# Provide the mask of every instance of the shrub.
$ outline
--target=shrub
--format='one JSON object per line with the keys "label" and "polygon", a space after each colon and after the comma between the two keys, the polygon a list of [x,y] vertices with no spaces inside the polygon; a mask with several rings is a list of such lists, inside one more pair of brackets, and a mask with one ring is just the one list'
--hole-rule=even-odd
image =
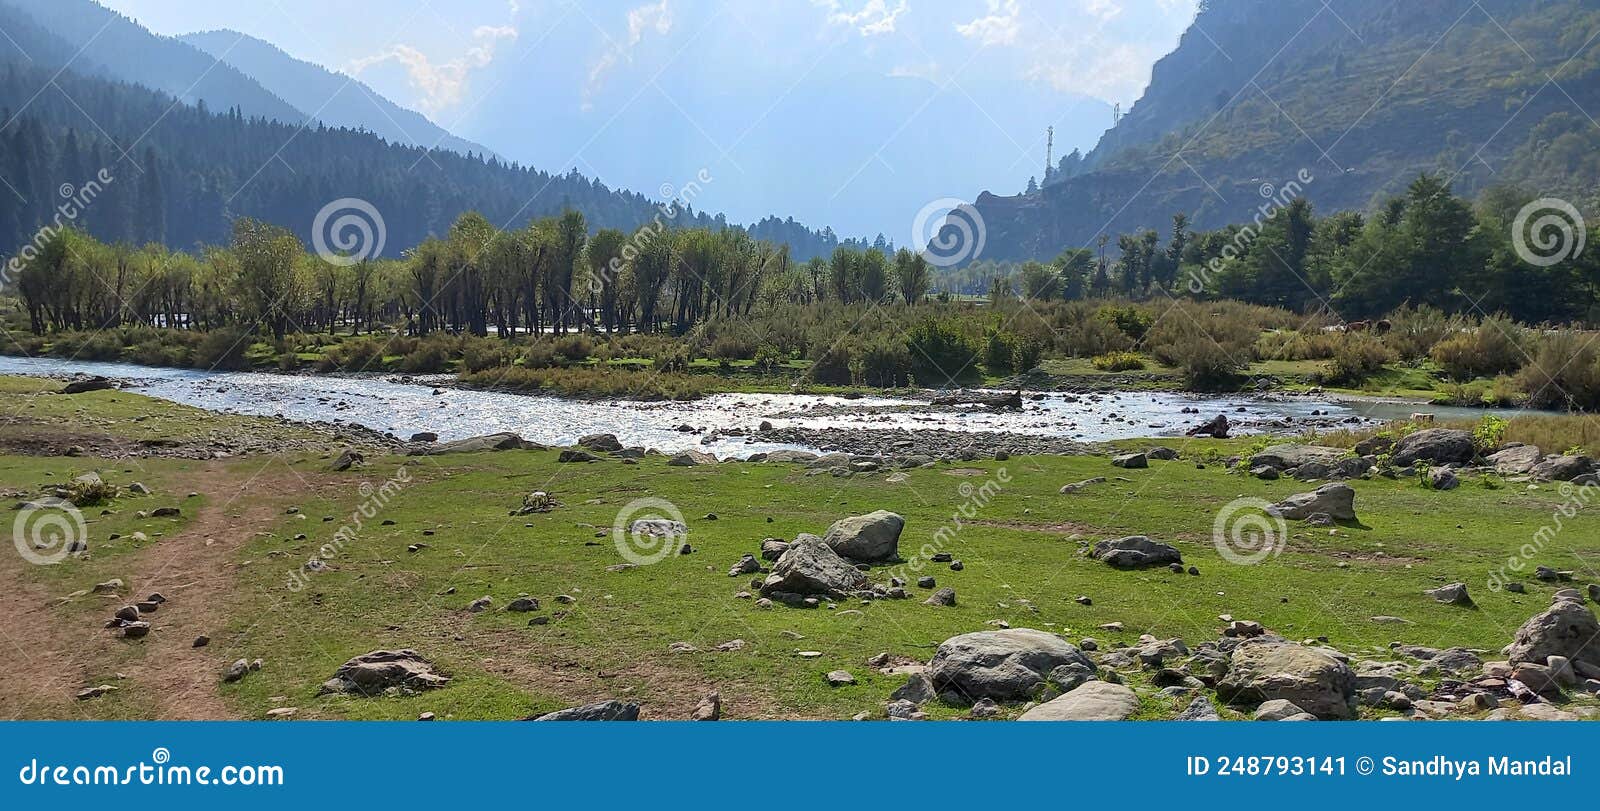
{"label": "shrub", "polygon": [[1516,371],[1523,363],[1526,356],[1522,345],[1525,340],[1523,330],[1514,323],[1506,319],[1490,318],[1481,323],[1476,329],[1455,332],[1435,344],[1430,351],[1430,357],[1455,380],[1466,380]]}
{"label": "shrub", "polygon": [[462,351],[462,367],[469,372],[476,372],[508,366],[514,361],[510,347],[503,341],[491,338],[475,338],[466,342]]}
{"label": "shrub", "polygon": [[1251,358],[1251,349],[1259,332],[1255,325],[1244,320],[1217,314],[1194,304],[1180,303],[1171,306],[1177,313],[1169,312],[1152,328],[1146,339],[1146,346],[1154,357],[1162,363],[1179,368],[1188,386],[1197,390],[1213,390],[1230,386],[1248,366]]}
{"label": "shrub", "polygon": [[865,345],[856,355],[853,366],[857,383],[878,388],[894,388],[908,385],[913,362],[910,352],[903,343],[887,340],[882,340]]}
{"label": "shrub", "polygon": [[1112,305],[1108,304],[1101,307],[1097,314],[1100,319],[1114,326],[1135,342],[1143,340],[1152,326],[1155,320],[1150,313],[1134,305]]}
{"label": "shrub", "polygon": [[782,367],[788,360],[779,349],[771,344],[763,343],[758,347],[754,359],[754,364],[760,371],[770,372]]}
{"label": "shrub", "polygon": [[364,372],[380,368],[385,345],[371,338],[352,339],[326,349],[322,358],[317,361],[316,368],[320,371]]}
{"label": "shrub", "polygon": [[1546,336],[1533,356],[1533,360],[1519,371],[1515,377],[1518,387],[1528,395],[1528,404],[1535,408],[1593,410],[1600,409],[1600,347],[1594,343],[1591,336],[1568,330]]}
{"label": "shrub", "polygon": [[593,341],[587,336],[580,334],[561,337],[556,340],[553,347],[554,354],[562,361],[563,365],[568,365],[585,362],[593,355],[595,347]]}
{"label": "shrub", "polygon": [[1013,370],[1020,373],[1029,372],[1039,365],[1043,355],[1044,346],[1041,342],[1027,338],[1019,338],[1013,350],[1012,365]]}
{"label": "shrub", "polygon": [[652,358],[652,367],[659,372],[681,372],[687,370],[690,360],[687,350],[680,346],[673,345],[665,349]]}
{"label": "shrub", "polygon": [[554,347],[550,341],[536,340],[527,349],[523,356],[523,367],[530,369],[542,369],[551,368],[557,365],[557,359]]}
{"label": "shrub", "polygon": [[1352,333],[1343,336],[1330,362],[1325,378],[1328,383],[1348,386],[1358,384],[1393,361],[1393,353],[1379,340],[1367,335]]}
{"label": "shrub", "polygon": [[831,345],[820,346],[818,353],[807,372],[807,377],[815,382],[827,385],[848,385],[852,382],[851,359],[851,348],[844,342],[837,342]]}
{"label": "shrub", "polygon": [[1095,356],[1091,361],[1092,366],[1100,371],[1118,372],[1146,369],[1146,365],[1142,357],[1136,353],[1130,352],[1112,352]]}
{"label": "shrub", "polygon": [[758,349],[754,339],[746,335],[734,334],[723,334],[713,342],[708,352],[708,357],[721,361],[748,360],[754,358]]}
{"label": "shrub", "polygon": [[195,367],[210,369],[239,370],[247,368],[246,353],[252,343],[252,336],[249,331],[236,327],[223,327],[207,333],[194,350],[192,361]]}
{"label": "shrub", "polygon": [[905,342],[912,358],[912,372],[921,384],[936,387],[943,386],[955,381],[975,377],[978,352],[952,323],[926,318],[912,329]]}
{"label": "shrub", "polygon": [[1017,337],[1009,333],[996,331],[990,333],[985,343],[983,364],[987,371],[993,374],[1005,374],[1014,370],[1014,356],[1017,345]]}

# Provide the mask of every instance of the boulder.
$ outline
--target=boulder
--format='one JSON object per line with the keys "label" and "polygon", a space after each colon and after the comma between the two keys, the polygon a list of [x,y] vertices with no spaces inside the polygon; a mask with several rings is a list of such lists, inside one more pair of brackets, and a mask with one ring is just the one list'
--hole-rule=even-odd
{"label": "boulder", "polygon": [[1345,449],[1294,443],[1289,443],[1271,446],[1252,456],[1249,462],[1251,468],[1266,466],[1282,471],[1297,468],[1309,463],[1318,463],[1331,466],[1348,456],[1350,452]]}
{"label": "boulder", "polygon": [[1139,700],[1131,689],[1123,685],[1105,681],[1089,681],[1061,696],[1033,708],[1019,717],[1019,721],[1122,721],[1133,715],[1139,709]]}
{"label": "boulder", "polygon": [[1441,603],[1470,607],[1474,605],[1472,598],[1468,595],[1466,584],[1458,582],[1427,591],[1426,595]]}
{"label": "boulder", "polygon": [[1095,544],[1091,551],[1090,556],[1095,559],[1101,560],[1116,568],[1128,569],[1182,563],[1182,555],[1174,546],[1154,541],[1146,536],[1133,536],[1121,539],[1102,541]]}
{"label": "boulder", "polygon": [[1032,629],[1019,628],[968,633],[948,639],[940,645],[929,666],[928,674],[939,694],[950,692],[969,702],[986,697],[1002,701],[1030,698],[1035,689],[1046,683],[1049,672],[1062,665],[1075,663],[1094,670],[1095,664],[1076,647],[1056,635]]}
{"label": "boulder", "polygon": [[531,721],[638,721],[640,706],[634,703],[627,703],[615,700],[565,709],[534,717]]}
{"label": "boulder", "polygon": [[1395,465],[1403,467],[1422,461],[1437,465],[1444,464],[1469,464],[1476,454],[1471,433],[1463,430],[1447,429],[1428,429],[1413,433],[1399,440],[1394,446],[1392,459]]}
{"label": "boulder", "polygon": [[1216,708],[1209,699],[1204,696],[1198,696],[1174,719],[1180,721],[1220,721],[1221,719]]}
{"label": "boulder", "polygon": [[1486,458],[1487,462],[1494,467],[1496,473],[1503,475],[1518,475],[1530,473],[1544,456],[1538,447],[1531,445],[1511,445]]}
{"label": "boulder", "polygon": [[408,441],[415,443],[433,443],[438,441],[439,437],[437,433],[424,431],[414,433],[410,436]]}
{"label": "boulder", "polygon": [[557,461],[564,464],[573,463],[589,463],[601,461],[600,457],[598,457],[586,451],[571,449],[560,450]]}
{"label": "boulder", "polygon": [[667,465],[677,467],[688,467],[712,465],[718,464],[717,457],[712,454],[696,450],[690,449],[674,455],[668,460]]}
{"label": "boulder", "polygon": [[539,444],[528,442],[515,433],[503,432],[444,443],[414,446],[408,450],[408,455],[417,456],[429,456],[490,451],[502,451],[522,449],[543,449]]}
{"label": "boulder", "polygon": [[61,389],[60,394],[71,395],[116,388],[114,382],[101,376],[95,376],[89,378],[71,381]]}
{"label": "boulder", "polygon": [[1172,461],[1178,459],[1178,451],[1169,447],[1162,446],[1158,446],[1148,449],[1145,453],[1148,459],[1167,461]]}
{"label": "boulder", "polygon": [[1114,456],[1111,461],[1114,467],[1129,469],[1143,469],[1149,467],[1148,458],[1144,453],[1132,453]]}
{"label": "boulder", "polygon": [[1231,428],[1228,418],[1221,413],[1212,419],[1188,430],[1185,435],[1192,436],[1207,435],[1217,439],[1227,439]]}
{"label": "boulder", "polygon": [[1588,456],[1574,455],[1547,456],[1529,471],[1534,479],[1549,481],[1571,481],[1595,471],[1594,461]]}
{"label": "boulder", "polygon": [[1217,685],[1218,697],[1230,704],[1249,706],[1276,699],[1286,699],[1314,716],[1327,720],[1347,719],[1355,717],[1357,702],[1354,674],[1344,662],[1325,650],[1289,642],[1251,641],[1239,645],[1232,653],[1229,670]]}
{"label": "boulder", "polygon": [[764,461],[768,463],[791,463],[806,464],[818,460],[818,455],[812,452],[796,450],[780,450],[767,453]]}
{"label": "boulder", "polygon": [[1274,699],[1260,703],[1253,716],[1254,720],[1263,721],[1278,721],[1305,714],[1305,710],[1285,699]]}
{"label": "boulder", "polygon": [[782,540],[769,538],[762,542],[761,551],[761,559],[769,561],[776,561],[789,549],[790,543]]}
{"label": "boulder", "polygon": [[1460,487],[1460,481],[1454,470],[1447,468],[1434,468],[1428,471],[1428,488],[1438,491],[1449,491]]}
{"label": "boulder", "polygon": [[1268,508],[1268,512],[1289,520],[1303,520],[1316,513],[1324,513],[1338,521],[1353,521],[1357,519],[1353,506],[1355,491],[1349,485],[1341,483],[1332,483],[1321,486],[1311,493],[1296,494]]}
{"label": "boulder", "polygon": [[1525,662],[1544,665],[1551,656],[1565,657],[1579,667],[1585,666],[1600,667],[1600,624],[1591,610],[1578,601],[1558,600],[1547,610],[1531,618],[1518,629],[1507,653],[1508,659],[1513,665]]}
{"label": "boulder", "polygon": [[623,450],[623,445],[615,434],[605,433],[599,433],[582,436],[578,441],[579,446],[590,451],[611,453]]}
{"label": "boulder", "polygon": [[904,518],[894,513],[880,510],[869,514],[842,519],[832,524],[824,537],[824,542],[839,555],[853,560],[871,562],[894,560],[898,558],[898,540],[904,527]]}
{"label": "boulder", "polygon": [[346,448],[339,455],[331,465],[331,469],[336,472],[341,472],[349,470],[353,467],[364,464],[365,460],[364,456],[361,452],[351,448]]}
{"label": "boulder", "polygon": [[449,677],[435,673],[432,663],[413,649],[378,650],[352,658],[339,668],[331,679],[322,684],[321,693],[345,693],[373,696],[392,688],[404,690],[422,690],[442,687],[450,681]]}
{"label": "boulder", "polygon": [[954,607],[957,603],[957,596],[955,590],[949,587],[943,587],[934,592],[929,598],[924,601],[925,605],[944,607]]}
{"label": "boulder", "polygon": [[845,594],[864,588],[867,584],[866,576],[839,556],[823,540],[812,537],[798,539],[775,563],[772,572],[761,585],[761,594],[769,597],[775,594]]}

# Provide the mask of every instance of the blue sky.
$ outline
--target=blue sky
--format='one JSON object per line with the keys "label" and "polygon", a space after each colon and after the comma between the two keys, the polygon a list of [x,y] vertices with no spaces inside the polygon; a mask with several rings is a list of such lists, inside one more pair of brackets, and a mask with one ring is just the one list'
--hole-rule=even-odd
{"label": "blue sky", "polygon": [[164,35],[227,27],[269,41],[295,56],[355,75],[385,95],[511,158],[557,172],[573,168],[613,185],[648,191],[693,176],[701,167],[726,180],[706,206],[747,222],[773,212],[853,235],[891,229],[927,200],[947,196],[970,199],[984,190],[1013,194],[1044,167],[1044,129],[1057,127],[1057,154],[1091,146],[1110,122],[1109,101],[1130,105],[1145,87],[1154,61],[1171,50],[1194,16],[1196,0],[587,0],[210,0],[99,0]]}
{"label": "blue sky", "polygon": [[[740,72],[758,58],[773,75],[806,63],[810,54],[844,36],[855,41],[842,63],[854,67],[934,77],[953,71],[1042,82],[1061,90],[1129,104],[1146,83],[1152,62],[1171,48],[1194,14],[1195,0],[776,0],[772,2],[700,2],[696,0],[553,2],[546,0],[229,0],[101,0],[162,34],[228,27],[271,41],[296,56],[359,75],[395,100],[429,113],[445,123],[469,104],[476,86],[563,15],[581,18],[591,29],[587,42],[539,43],[582,60],[597,89],[628,70],[648,68],[652,52],[695,35],[728,72]],[[974,52],[981,45],[992,46],[974,60]]]}

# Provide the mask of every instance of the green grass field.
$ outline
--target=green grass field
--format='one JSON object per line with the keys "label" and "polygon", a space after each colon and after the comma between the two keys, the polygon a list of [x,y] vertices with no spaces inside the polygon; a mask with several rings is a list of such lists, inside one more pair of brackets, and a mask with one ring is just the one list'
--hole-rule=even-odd
{"label": "green grass field", "polygon": [[[1151,470],[1117,471],[1101,457],[1035,457],[918,469],[898,484],[879,474],[841,479],[786,465],[736,463],[673,469],[656,456],[639,464],[558,465],[556,453],[516,451],[430,458],[378,457],[361,470],[333,474],[319,455],[215,462],[0,456],[0,488],[19,493],[93,469],[120,486],[142,480],[156,495],[122,498],[87,517],[92,556],[36,567],[8,554],[3,567],[28,595],[48,598],[37,619],[56,633],[95,637],[108,609],[94,597],[53,600],[137,568],[152,554],[188,556],[223,533],[230,550],[217,561],[230,583],[213,615],[212,645],[195,654],[217,674],[220,700],[236,717],[259,718],[276,706],[298,707],[298,717],[400,719],[431,711],[445,718],[511,718],[612,697],[642,701],[650,718],[683,717],[704,693],[718,689],[732,718],[841,718],[880,710],[903,678],[881,675],[863,662],[881,651],[926,661],[943,639],[998,622],[1099,639],[1103,649],[1133,642],[1143,633],[1198,642],[1218,635],[1220,614],[1255,620],[1292,639],[1322,637],[1355,657],[1383,657],[1390,642],[1498,651],[1521,622],[1547,604],[1552,588],[1529,578],[1526,596],[1486,590],[1485,580],[1551,519],[1565,498],[1556,487],[1467,485],[1441,494],[1408,480],[1356,482],[1361,526],[1327,530],[1295,526],[1283,554],[1249,567],[1224,561],[1212,538],[1217,511],[1241,496],[1273,500],[1308,488],[1292,481],[1263,482],[1190,461],[1154,462]],[[930,607],[916,599],[805,609],[763,608],[736,596],[750,577],[729,578],[727,569],[766,538],[822,531],[837,518],[877,509],[906,516],[901,555],[919,563],[929,551],[949,551],[965,565],[915,564],[958,592],[957,608]],[[350,656],[385,647],[415,647],[455,678],[447,689],[404,698],[317,697],[318,685]],[[620,510],[645,496],[672,502],[686,518],[694,552],[625,571],[611,529]],[[1141,533],[1177,545],[1201,575],[1117,571],[1082,556],[1082,542]],[[1580,512],[1531,563],[1592,573],[1600,562],[1596,516]],[[121,409],[92,407],[101,429],[144,430],[151,416],[177,407],[128,394],[96,393]],[[110,697],[74,706],[91,717],[148,717],[156,711],[135,675]],[[118,642],[75,675],[87,687],[147,662],[144,643]],[[1479,601],[1476,610],[1436,604],[1421,591],[1452,581],[1466,581]],[[223,504],[178,495],[206,487],[218,475],[247,483]],[[32,404],[62,424],[80,418],[78,400],[40,396]],[[546,490],[560,502],[549,514],[509,516],[529,491]],[[220,685],[221,671],[240,657],[267,663],[237,685]],[[288,588],[289,574],[314,555],[330,564],[299,591]],[[371,509],[348,544],[319,552],[364,504]],[[182,519],[140,519],[135,512],[171,502],[183,505]],[[521,593],[544,604],[534,616],[498,610]],[[1206,441],[1183,446],[1188,459],[1241,446]],[[859,684],[830,689],[822,675],[837,668],[852,671]],[[1070,496],[1057,492],[1065,482],[1123,475]],[[1167,717],[1182,703],[1151,696],[1144,715]],[[407,480],[377,507],[371,489],[397,477]],[[188,415],[192,432],[237,418]],[[492,610],[472,615],[463,609],[480,595],[494,598]],[[184,528],[209,509],[205,538]],[[1403,617],[1405,625],[1375,624],[1378,615]],[[688,642],[699,652],[672,653],[674,642]],[[1124,624],[1122,633],[1097,630],[1110,621]],[[962,712],[932,705],[935,717]],[[742,650],[715,649],[739,638]]]}

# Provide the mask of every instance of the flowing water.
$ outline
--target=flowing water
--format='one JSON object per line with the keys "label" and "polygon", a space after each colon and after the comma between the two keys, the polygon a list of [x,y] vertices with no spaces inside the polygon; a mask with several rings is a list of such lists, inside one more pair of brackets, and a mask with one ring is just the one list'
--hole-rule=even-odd
{"label": "flowing water", "polygon": [[[1219,412],[1244,425],[1239,433],[1299,433],[1309,426],[1396,419],[1421,409],[1445,418],[1482,414],[1481,410],[1426,407],[1394,402],[1329,400],[1320,398],[1242,395],[1217,397],[1177,393],[1131,392],[1029,396],[1022,411],[938,408],[923,400],[873,396],[852,398],[805,394],[718,394],[690,402],[644,402],[576,399],[457,389],[384,377],[309,376],[251,372],[213,372],[108,363],[0,356],[0,374],[44,376],[100,375],[125,381],[130,391],[212,411],[358,425],[404,438],[418,431],[436,432],[443,441],[509,430],[538,443],[567,446],[586,433],[615,433],[623,443],[672,451],[694,448],[726,456],[797,447],[743,436],[717,435],[734,428],[753,433],[764,420],[776,427],[819,429],[939,429],[953,431],[999,431],[1088,442],[1141,437],[1173,436]],[[700,433],[678,430],[690,425]]]}

